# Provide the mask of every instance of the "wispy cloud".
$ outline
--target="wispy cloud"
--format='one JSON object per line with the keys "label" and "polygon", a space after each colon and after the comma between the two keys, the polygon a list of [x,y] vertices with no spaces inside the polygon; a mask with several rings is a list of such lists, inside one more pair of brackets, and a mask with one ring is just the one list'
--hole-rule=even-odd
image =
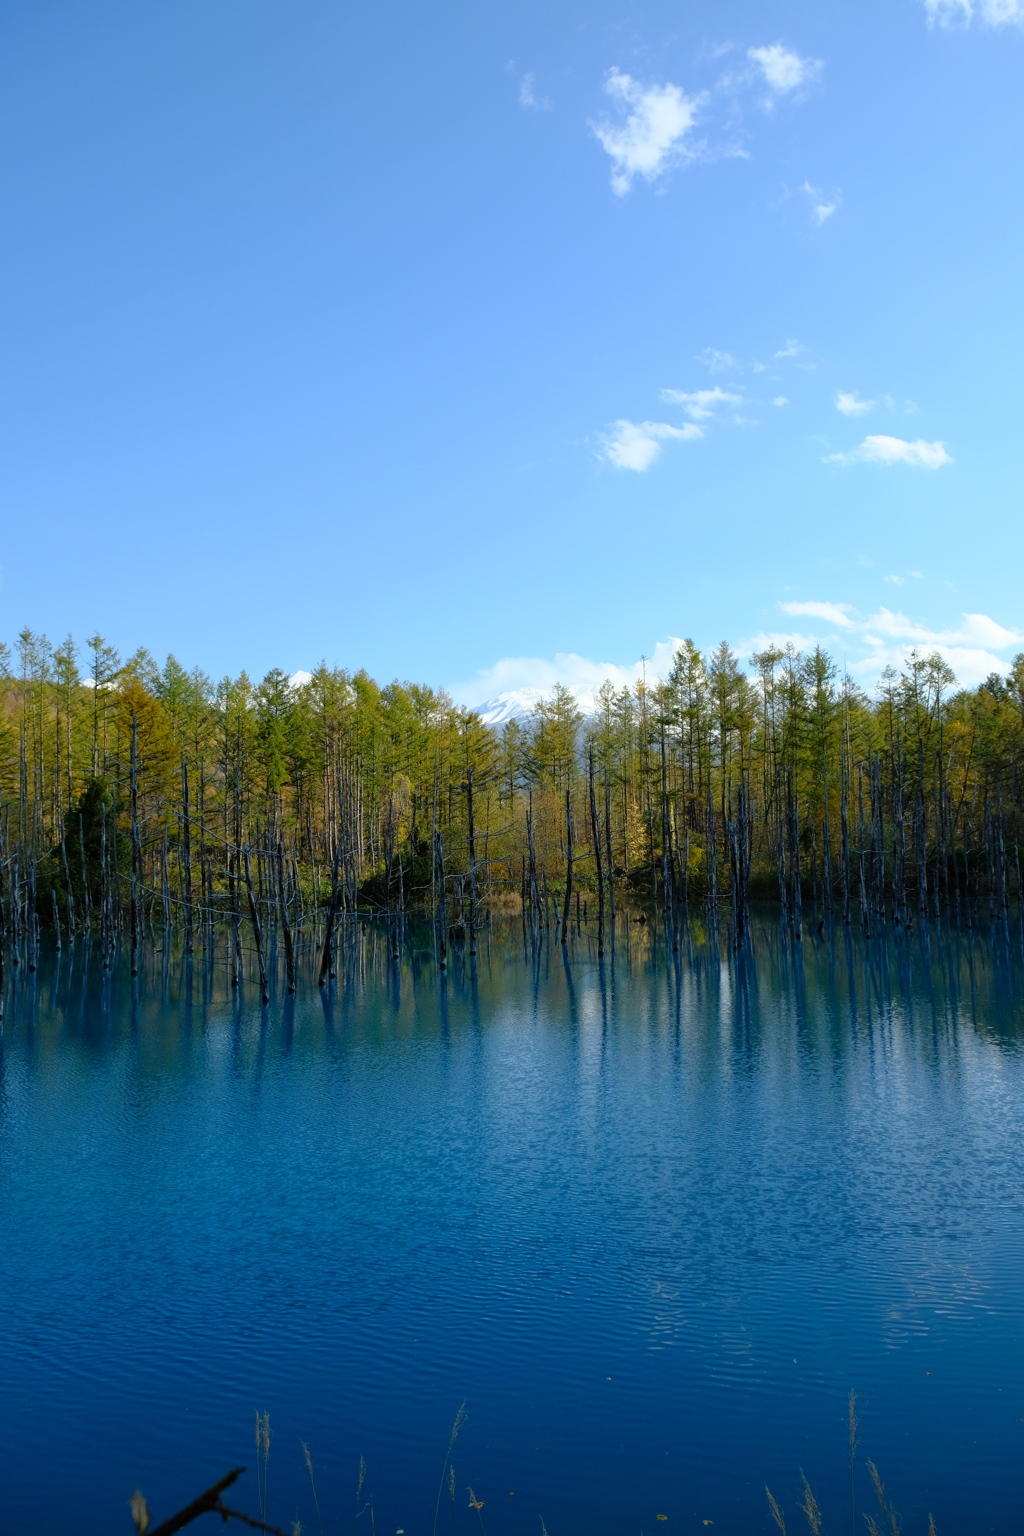
{"label": "wispy cloud", "polygon": [[[944,628],[934,628],[883,606],[866,615],[843,602],[810,600],[778,603],[779,610],[787,616],[821,620],[823,627],[804,630],[764,630],[735,644],[738,653],[745,658],[770,646],[783,648],[788,644],[805,653],[821,643],[865,686],[871,686],[886,666],[903,667],[912,648],[927,653],[937,650],[951,665],[961,686],[975,686],[993,672],[1007,674],[1010,664],[1007,653],[1024,645],[1024,632],[1003,625],[985,614],[961,613],[959,622]],[[454,684],[449,691],[457,701],[473,708],[508,695],[528,695],[517,702],[530,705],[560,683],[572,690],[584,709],[603,683],[610,680],[617,687],[631,686],[645,676],[650,681],[668,676],[681,640],[671,635],[659,641],[648,656],[629,664],[593,660],[573,652],[560,652],[551,657],[505,656],[468,681]]]}
{"label": "wispy cloud", "polygon": [[574,653],[558,653],[550,658],[521,656],[504,658],[482,670],[470,681],[453,685],[450,691],[457,701],[473,708],[512,692],[547,694],[558,682],[570,688],[585,706],[604,682],[609,681],[619,688],[631,686],[645,676],[650,681],[667,676],[682,640],[669,636],[655,645],[650,655],[631,664],[594,661]]}
{"label": "wispy cloud", "polygon": [[667,404],[679,405],[690,419],[679,426],[654,421],[634,422],[628,419],[618,419],[606,430],[600,455],[615,468],[644,472],[658,459],[664,442],[692,440],[704,436],[704,428],[697,423],[710,421],[719,407],[734,407],[744,403],[743,394],[724,390],[717,386],[688,392],[666,387],[660,391],[660,398]]}
{"label": "wispy cloud", "polygon": [[673,389],[663,389],[660,394],[663,401],[682,405],[693,421],[707,420],[712,414],[714,407],[721,404],[742,404],[744,399],[741,395],[725,391],[716,386],[710,389],[685,392]]}
{"label": "wispy cloud", "polygon": [[[694,359],[704,365],[712,376],[728,373],[746,373],[761,374],[769,371],[772,364],[757,360],[744,361],[724,350],[707,347]],[[808,351],[806,346],[794,338],[787,338],[782,346],[772,354],[772,362],[793,362]],[[796,367],[811,371],[817,365],[806,363],[796,363]],[[776,372],[772,378],[780,377]]]}
{"label": "wispy cloud", "polygon": [[742,364],[728,352],[712,348],[705,348],[697,360],[705,364],[712,375],[728,372],[742,370]]}
{"label": "wispy cloud", "polygon": [[621,418],[613,423],[606,433],[601,456],[615,467],[640,472],[646,471],[660,455],[663,443],[669,441],[689,441],[703,436],[703,430],[692,421],[676,427],[666,423],[649,421],[637,423]]}
{"label": "wispy cloud", "polygon": [[917,645],[980,645],[1001,649],[1024,642],[1024,633],[1004,626],[985,614],[967,613],[961,614],[961,624],[949,629],[937,630],[909,619],[901,612],[893,612],[883,607],[865,622],[864,628],[896,638],[910,639]]}
{"label": "wispy cloud", "polygon": [[748,58],[754,63],[771,92],[778,96],[788,95],[807,85],[819,74],[822,66],[820,60],[805,58],[780,43],[748,49]]}
{"label": "wispy cloud", "polygon": [[792,616],[816,617],[842,628],[852,628],[854,620],[850,617],[855,611],[850,605],[825,601],[785,601],[778,604],[782,611]]}
{"label": "wispy cloud", "polygon": [[[590,130],[612,160],[611,187],[618,197],[627,194],[638,176],[652,183],[675,166],[695,161],[746,155],[744,120],[753,98],[760,97],[760,106],[770,112],[783,100],[798,100],[820,73],[823,64],[778,42],[748,49],[740,68],[727,70],[700,92],[689,93],[674,82],[646,82],[614,66],[607,71],[603,89],[616,105],[616,113],[589,122]],[[827,195],[806,183],[804,189],[812,200],[812,219],[823,224],[839,207],[838,194]],[[520,104],[527,109],[547,109],[551,104],[538,96],[532,73],[521,77]],[[707,131],[699,140],[692,137],[699,119]]]}
{"label": "wispy cloud", "polygon": [[976,18],[981,24],[996,27],[1010,25],[1024,26],[1024,0],[976,0],[940,0],[924,0],[930,24],[951,27],[968,27]]}
{"label": "wispy cloud", "polygon": [[797,652],[806,652],[811,651],[822,642],[819,635],[793,630],[774,630],[762,629],[755,634],[747,637],[738,642],[736,649],[740,657],[749,658],[761,652],[771,649],[785,650],[790,647]]}
{"label": "wispy cloud", "polygon": [[519,104],[524,110],[549,111],[553,108],[549,98],[538,95],[535,88],[535,77],[533,72],[527,72],[521,79],[518,97]]}
{"label": "wispy cloud", "polygon": [[805,180],[800,190],[809,197],[811,204],[811,219],[820,227],[836,212],[839,206],[839,195],[834,193],[829,201],[821,189],[815,187]]}
{"label": "wispy cloud", "polygon": [[695,123],[704,98],[700,96],[688,97],[681,88],[671,83],[646,85],[614,67],[605,78],[605,90],[626,112],[625,120],[618,123],[606,121],[590,123],[592,131],[613,162],[611,185],[617,196],[625,195],[638,175],[651,183],[676,163],[694,158],[696,152],[686,145],[685,140]]}
{"label": "wispy cloud", "polygon": [[922,439],[911,441],[885,435],[867,436],[857,448],[849,452],[829,455],[825,461],[847,466],[860,461],[885,465],[905,464],[912,467],[935,470],[954,462],[943,443],[939,441],[929,443]]}
{"label": "wispy cloud", "polygon": [[859,417],[874,408],[875,400],[861,400],[855,392],[847,392],[839,391],[835,403],[837,410],[848,417]]}
{"label": "wispy cloud", "polygon": [[852,605],[827,602],[782,602],[777,606],[788,615],[820,618],[835,631],[809,634],[763,631],[743,641],[738,648],[747,657],[772,645],[784,647],[787,641],[803,652],[820,643],[834,652],[840,646],[849,672],[867,685],[876,680],[887,665],[902,669],[910,651],[939,652],[952,667],[961,685],[974,687],[994,671],[1004,675],[1009,669],[1009,659],[999,654],[1024,644],[1024,633],[1008,628],[984,614],[962,614],[960,623],[945,629],[928,626],[884,606],[863,617]]}

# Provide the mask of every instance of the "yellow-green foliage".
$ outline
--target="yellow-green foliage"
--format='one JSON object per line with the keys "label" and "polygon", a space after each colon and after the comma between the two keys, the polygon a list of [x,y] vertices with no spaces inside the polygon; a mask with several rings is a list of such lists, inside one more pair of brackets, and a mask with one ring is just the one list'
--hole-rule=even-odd
{"label": "yellow-green foliage", "polygon": [[960,690],[940,657],[912,655],[903,674],[886,673],[873,700],[843,677],[825,652],[764,651],[745,669],[725,644],[707,657],[686,641],[667,681],[601,690],[596,713],[584,720],[569,692],[558,688],[530,719],[492,730],[437,689],[320,666],[307,685],[295,689],[280,670],[255,683],[245,674],[215,682],[169,657],[161,667],[143,650],[124,662],[96,635],[81,658],[71,639],[57,647],[25,630],[14,654],[0,653],[0,791],[8,844],[31,843],[38,853],[59,843],[66,816],[94,778],[108,783],[127,829],[133,738],[143,874],[153,884],[166,837],[174,860],[181,833],[183,766],[189,774],[193,836],[214,885],[224,881],[225,847],[279,837],[305,879],[327,881],[336,844],[344,843],[359,882],[401,875],[406,900],[430,886],[435,831],[449,876],[468,870],[469,842],[467,783],[471,772],[480,894],[517,891],[528,870],[529,819],[538,880],[562,883],[569,849],[568,791],[577,889],[594,889],[598,870],[592,836],[591,773],[603,861],[609,844],[616,879],[647,891],[663,877],[667,857],[676,881],[729,883],[728,838],[734,835],[743,787],[755,878],[774,880],[781,844],[796,826],[802,875],[822,880],[827,858],[839,868],[843,817],[854,861],[863,848],[873,793],[882,795],[883,856],[923,872],[937,858],[975,858],[996,815],[1004,842],[1015,848],[1024,766],[1024,657],[1017,657],[1010,674],[971,691]]}

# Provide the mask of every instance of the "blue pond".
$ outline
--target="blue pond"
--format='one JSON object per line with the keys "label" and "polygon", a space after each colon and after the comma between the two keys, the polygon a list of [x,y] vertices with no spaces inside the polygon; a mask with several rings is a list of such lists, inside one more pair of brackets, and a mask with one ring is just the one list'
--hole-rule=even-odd
{"label": "blue pond", "polygon": [[[8,980],[0,1076],[0,1518],[6,1531],[132,1534],[126,1499],[138,1485],[161,1520],[237,1463],[248,1467],[230,1502],[257,1512],[253,1416],[268,1411],[267,1520],[319,1531],[300,1441],[310,1446],[324,1531],[431,1536],[450,1425],[463,1400],[468,1417],[454,1445],[455,1507],[444,1489],[437,1532],[566,1536],[649,1532],[770,1533],[766,1483],[799,1531],[799,1475],[806,1471],[832,1536],[852,1529],[846,1398],[854,1387],[861,1427],[852,1487],[857,1528],[874,1506],[864,1460],[874,1458],[911,1536],[934,1514],[939,1534],[1018,1531],[1024,1490],[1024,939],[1019,924],[866,939],[838,928],[793,943],[771,915],[756,918],[750,952],[738,959],[696,920],[680,934],[677,954],[653,925],[622,924],[601,967],[588,934],[530,953],[517,920],[483,934],[475,963],[457,953],[442,979],[426,932],[406,934],[396,957],[383,929],[364,923],[347,939],[335,995],[317,992],[311,953],[296,997],[261,1006],[251,980],[233,997],[221,957],[150,951],[135,982],[120,964],[106,975],[81,943]],[[358,1458],[367,1468],[357,1519]]]}

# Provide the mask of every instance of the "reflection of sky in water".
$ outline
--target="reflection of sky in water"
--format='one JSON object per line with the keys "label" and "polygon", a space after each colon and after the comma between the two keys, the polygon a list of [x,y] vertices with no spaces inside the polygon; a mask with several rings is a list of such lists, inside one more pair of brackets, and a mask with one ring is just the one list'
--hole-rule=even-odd
{"label": "reflection of sky in water", "polygon": [[752,954],[737,958],[694,923],[673,955],[653,925],[623,927],[603,969],[588,939],[530,955],[517,925],[484,937],[474,974],[458,951],[441,986],[423,933],[394,965],[383,935],[369,930],[348,947],[335,997],[305,981],[293,1002],[230,998],[223,970],[152,956],[137,987],[66,954],[9,998],[0,1083],[0,1221],[4,1230],[0,1410],[9,1521],[33,1529],[33,1491],[45,1477],[56,1521],[105,1532],[139,1481],[160,1513],[245,1455],[252,1411],[268,1407],[279,1426],[278,1519],[309,1521],[301,1462],[284,1447],[311,1441],[331,1518],[350,1507],[350,1468],[361,1451],[374,1469],[381,1529],[425,1530],[452,1405],[470,1398],[460,1471],[487,1500],[491,1536],[544,1523],[553,1534],[640,1527],[653,1509],[746,1532],[764,1526],[763,1482],[787,1498],[802,1465],[833,1521],[846,1518],[844,1395],[861,1391],[863,1434],[911,1528],[1011,1528],[1022,1427],[1020,1273],[1024,1090],[1021,934],[916,934],[885,945],[842,934],[793,947],[768,918],[756,924]]}

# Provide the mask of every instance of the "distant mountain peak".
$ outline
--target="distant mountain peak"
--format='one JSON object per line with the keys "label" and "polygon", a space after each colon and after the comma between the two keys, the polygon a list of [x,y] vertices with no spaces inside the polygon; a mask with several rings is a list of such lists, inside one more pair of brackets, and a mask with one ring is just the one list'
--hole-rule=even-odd
{"label": "distant mountain peak", "polygon": [[[538,704],[549,700],[553,694],[554,689],[524,686],[517,689],[503,691],[491,699],[476,707],[475,711],[485,725],[499,726],[514,718],[524,720],[532,716]],[[597,709],[596,690],[592,685],[578,684],[568,686],[566,691],[573,697],[581,713],[585,716],[595,713]]]}

